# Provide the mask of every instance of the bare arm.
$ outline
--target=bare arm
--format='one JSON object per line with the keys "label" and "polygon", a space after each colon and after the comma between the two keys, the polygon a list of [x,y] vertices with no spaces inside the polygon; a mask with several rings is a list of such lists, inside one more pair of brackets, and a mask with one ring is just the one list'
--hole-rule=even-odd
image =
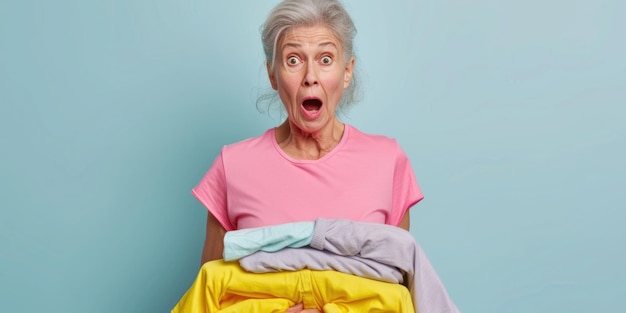
{"label": "bare arm", "polygon": [[410,215],[408,209],[400,222],[398,226],[399,227],[408,231],[409,231],[410,225]]}
{"label": "bare arm", "polygon": [[202,254],[201,265],[209,261],[220,259],[222,259],[222,255],[224,247],[224,243],[223,242],[226,231],[224,228],[210,212],[208,212],[206,230],[206,234],[204,246]]}

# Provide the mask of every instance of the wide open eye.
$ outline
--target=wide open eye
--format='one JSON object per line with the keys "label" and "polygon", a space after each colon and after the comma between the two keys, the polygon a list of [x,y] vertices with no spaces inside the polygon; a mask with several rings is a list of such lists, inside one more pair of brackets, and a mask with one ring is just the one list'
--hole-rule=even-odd
{"label": "wide open eye", "polygon": [[324,65],[328,65],[332,64],[333,60],[330,56],[323,56],[320,60],[320,62]]}
{"label": "wide open eye", "polygon": [[290,65],[296,65],[300,64],[300,59],[294,56],[292,56],[287,59],[287,64]]}

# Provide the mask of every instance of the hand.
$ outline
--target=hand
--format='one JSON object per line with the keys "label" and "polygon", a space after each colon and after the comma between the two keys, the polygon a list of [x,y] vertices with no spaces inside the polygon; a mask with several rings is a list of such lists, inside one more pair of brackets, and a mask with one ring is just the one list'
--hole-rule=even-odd
{"label": "hand", "polygon": [[316,309],[304,309],[304,307],[302,303],[300,303],[290,308],[284,312],[287,313],[324,313]]}

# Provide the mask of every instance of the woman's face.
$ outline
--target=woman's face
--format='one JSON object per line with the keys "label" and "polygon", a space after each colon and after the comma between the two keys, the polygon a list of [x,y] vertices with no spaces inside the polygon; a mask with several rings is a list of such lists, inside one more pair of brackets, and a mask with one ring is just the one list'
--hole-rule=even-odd
{"label": "woman's face", "polygon": [[345,60],[343,48],[336,36],[327,28],[323,26],[312,26],[310,27],[297,27],[283,34],[277,44],[276,56],[273,72],[268,63],[268,72],[273,89],[277,90],[282,101],[287,111],[290,122],[305,133],[313,133],[320,130],[335,121],[335,112],[344,90],[349,86],[355,59]]}

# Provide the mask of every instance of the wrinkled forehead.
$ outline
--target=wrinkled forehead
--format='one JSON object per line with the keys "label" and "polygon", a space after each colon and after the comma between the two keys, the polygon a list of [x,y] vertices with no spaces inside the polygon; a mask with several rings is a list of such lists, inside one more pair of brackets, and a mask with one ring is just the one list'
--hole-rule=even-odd
{"label": "wrinkled forehead", "polygon": [[291,27],[283,31],[278,38],[276,47],[279,52],[289,47],[318,46],[322,46],[335,49],[339,52],[343,52],[343,46],[341,41],[331,29],[323,25],[315,25],[311,26],[301,26]]}

